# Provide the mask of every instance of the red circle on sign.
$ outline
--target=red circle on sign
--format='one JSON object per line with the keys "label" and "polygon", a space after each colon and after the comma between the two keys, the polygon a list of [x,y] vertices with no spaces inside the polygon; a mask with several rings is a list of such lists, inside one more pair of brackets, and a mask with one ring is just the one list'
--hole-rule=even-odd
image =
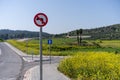
{"label": "red circle on sign", "polygon": [[43,13],[39,13],[35,15],[34,20],[35,25],[39,27],[42,27],[46,25],[48,21],[48,17]]}

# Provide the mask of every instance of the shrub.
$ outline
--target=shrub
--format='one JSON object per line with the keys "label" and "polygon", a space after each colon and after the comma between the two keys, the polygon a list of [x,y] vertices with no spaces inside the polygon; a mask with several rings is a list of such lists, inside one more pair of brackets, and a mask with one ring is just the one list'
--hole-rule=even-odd
{"label": "shrub", "polygon": [[92,42],[93,45],[99,48],[101,47],[98,43],[94,42]]}
{"label": "shrub", "polygon": [[0,42],[3,42],[5,40],[1,39],[0,38]]}
{"label": "shrub", "polygon": [[66,75],[70,77],[71,78],[78,80],[120,80],[120,59],[119,61],[120,55],[118,54],[104,52],[100,52],[98,53],[90,53],[78,54],[72,57],[67,58],[60,62],[58,69]]}

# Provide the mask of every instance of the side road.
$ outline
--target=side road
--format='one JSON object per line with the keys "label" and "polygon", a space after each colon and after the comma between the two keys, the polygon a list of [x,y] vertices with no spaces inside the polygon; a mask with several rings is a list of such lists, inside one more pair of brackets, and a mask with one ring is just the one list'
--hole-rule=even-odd
{"label": "side road", "polygon": [[[49,63],[49,57],[47,56],[43,56],[43,80],[70,80],[70,79],[61,73],[57,70],[57,67],[59,63],[60,59],[64,58],[62,57],[57,56],[55,57],[56,56],[52,57],[52,61],[50,65]],[[39,68],[39,64],[38,66],[36,66],[32,68],[27,71],[26,72],[24,76],[24,79],[22,80],[40,80]],[[39,56],[34,56],[34,59],[32,59],[30,55],[28,55],[17,49],[8,43],[5,42],[5,44],[15,51],[18,55],[22,56],[25,61],[30,62],[39,61]],[[48,61],[47,63],[44,63],[44,61]]]}

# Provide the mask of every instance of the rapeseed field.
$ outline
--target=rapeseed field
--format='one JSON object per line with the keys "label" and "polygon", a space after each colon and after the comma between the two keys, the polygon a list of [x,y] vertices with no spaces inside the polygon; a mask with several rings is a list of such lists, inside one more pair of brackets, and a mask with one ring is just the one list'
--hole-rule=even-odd
{"label": "rapeseed field", "polygon": [[74,80],[120,80],[120,55],[118,54],[111,53],[105,52],[97,52],[79,53],[79,52],[75,55],[65,59],[62,61],[61,62],[59,65],[58,69],[63,73],[69,77]]}

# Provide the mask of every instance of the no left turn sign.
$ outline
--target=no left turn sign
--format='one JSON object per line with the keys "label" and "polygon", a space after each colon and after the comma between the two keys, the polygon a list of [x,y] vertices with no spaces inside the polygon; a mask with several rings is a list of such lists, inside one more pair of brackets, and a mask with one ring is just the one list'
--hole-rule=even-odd
{"label": "no left turn sign", "polygon": [[48,17],[43,13],[40,13],[36,14],[34,18],[34,23],[37,25],[35,26],[42,27],[46,25],[48,21]]}
{"label": "no left turn sign", "polygon": [[44,80],[42,78],[42,27],[46,25],[48,21],[48,20],[47,16],[43,13],[39,13],[37,14],[36,14],[34,18],[34,22],[36,26],[40,27],[40,32],[39,36],[40,42],[39,40],[40,48],[40,52],[39,50],[40,54],[40,80]]}

